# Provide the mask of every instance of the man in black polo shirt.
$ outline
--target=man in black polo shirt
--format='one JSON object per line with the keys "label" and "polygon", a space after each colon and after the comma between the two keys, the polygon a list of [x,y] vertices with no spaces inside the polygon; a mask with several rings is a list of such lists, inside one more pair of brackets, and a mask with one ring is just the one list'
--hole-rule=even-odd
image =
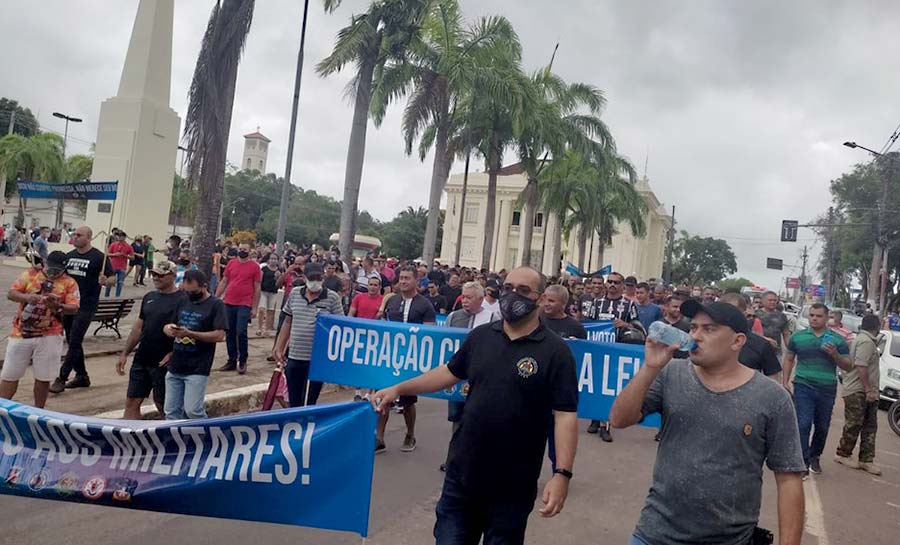
{"label": "man in black polo shirt", "polygon": [[437,519],[434,531],[437,545],[461,545],[479,542],[483,535],[485,545],[514,545],[523,543],[528,516],[533,507],[547,439],[552,424],[555,435],[557,468],[543,490],[541,516],[553,517],[563,509],[577,445],[577,382],[574,357],[560,336],[550,333],[540,320],[537,302],[544,287],[543,277],[536,271],[526,266],[510,271],[503,285],[500,303],[503,320],[474,328],[450,362],[421,376],[377,392],[372,399],[378,412],[386,412],[398,396],[440,391],[466,379],[470,387],[461,424],[453,436],[442,495],[436,507]]}
{"label": "man in black polo shirt", "polygon": [[[400,270],[398,281],[398,293],[391,297],[385,305],[384,316],[387,321],[435,325],[435,311],[433,306],[424,296],[417,294],[417,270],[413,267],[406,267]],[[407,431],[401,451],[410,452],[416,449],[415,428],[417,395],[404,395],[399,397],[398,401],[403,410]],[[385,451],[384,434],[389,417],[389,411],[384,411],[380,416],[377,427],[375,453]]]}
{"label": "man in black polo shirt", "polygon": [[566,313],[569,295],[568,290],[560,285],[550,285],[544,292],[541,305],[544,324],[563,338],[570,338],[587,339],[587,334],[583,325]]}
{"label": "man in black polo shirt", "polygon": [[[50,386],[49,391],[56,394],[61,393],[67,388],[90,387],[90,380],[86,369],[83,346],[83,340],[96,311],[100,296],[101,281],[105,282],[106,276],[112,276],[113,272],[109,262],[101,251],[92,247],[92,231],[90,227],[82,226],[76,229],[73,238],[74,249],[66,254],[67,259],[66,272],[77,282],[81,296],[81,302],[78,313],[64,316],[63,320],[68,346],[65,359],[61,366],[59,375]],[[74,369],[75,377],[71,380],[67,380]]]}
{"label": "man in black polo shirt", "polygon": [[[782,366],[778,360],[776,350],[768,340],[752,331],[747,331],[747,341],[741,349],[739,356],[739,362],[745,366],[760,372],[781,384]],[[736,293],[727,293],[721,297],[720,301],[733,305],[746,315],[747,309],[747,302],[743,295]]]}

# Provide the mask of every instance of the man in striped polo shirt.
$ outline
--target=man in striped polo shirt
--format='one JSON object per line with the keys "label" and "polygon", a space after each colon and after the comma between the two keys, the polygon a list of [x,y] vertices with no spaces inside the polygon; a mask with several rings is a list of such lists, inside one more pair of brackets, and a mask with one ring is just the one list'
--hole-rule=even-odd
{"label": "man in striped polo shirt", "polygon": [[[790,379],[796,361],[793,394],[804,461],[811,472],[817,474],[822,472],[819,460],[825,446],[837,390],[836,366],[848,371],[854,368],[849,356],[849,347],[841,336],[827,329],[828,309],[824,304],[816,303],[809,308],[809,328],[793,334],[789,340],[783,366],[783,385],[790,391]],[[810,433],[814,425],[815,429],[810,442]]]}
{"label": "man in striped polo shirt", "polygon": [[[307,285],[292,290],[288,299],[283,308],[285,319],[272,354],[276,361],[283,364],[291,408],[315,404],[323,384],[317,381],[308,381],[312,344],[317,314],[344,315],[340,295],[323,287],[324,268],[320,263],[309,262],[303,267]],[[285,364],[285,352],[289,342],[289,347]],[[307,382],[310,390],[307,397]]]}

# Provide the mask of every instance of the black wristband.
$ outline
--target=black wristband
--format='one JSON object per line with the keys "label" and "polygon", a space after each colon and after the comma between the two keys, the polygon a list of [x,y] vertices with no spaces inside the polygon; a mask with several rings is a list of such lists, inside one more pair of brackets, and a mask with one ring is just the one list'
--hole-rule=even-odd
{"label": "black wristband", "polygon": [[565,469],[559,468],[558,468],[553,471],[554,474],[558,474],[563,476],[570,480],[572,479],[573,475],[574,474],[570,471]]}

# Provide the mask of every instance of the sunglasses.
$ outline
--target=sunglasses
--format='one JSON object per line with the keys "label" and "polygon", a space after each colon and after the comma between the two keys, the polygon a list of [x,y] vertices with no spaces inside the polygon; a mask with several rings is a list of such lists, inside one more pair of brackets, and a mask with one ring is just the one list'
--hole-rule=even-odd
{"label": "sunglasses", "polygon": [[607,284],[615,285],[619,285],[623,284],[623,281],[619,280],[607,280]]}
{"label": "sunglasses", "polygon": [[515,285],[507,283],[502,286],[502,293],[506,294],[514,292],[519,295],[525,297],[529,297],[533,293],[538,293],[538,291],[534,289],[527,285]]}

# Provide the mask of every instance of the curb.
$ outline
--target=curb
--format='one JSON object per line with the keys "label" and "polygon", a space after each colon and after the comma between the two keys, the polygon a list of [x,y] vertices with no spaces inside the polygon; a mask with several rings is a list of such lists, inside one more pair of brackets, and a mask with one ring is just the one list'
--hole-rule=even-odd
{"label": "curb", "polygon": [[[205,400],[206,411],[209,417],[225,416],[235,414],[241,414],[260,410],[269,384],[267,382],[259,384],[236,388],[206,395]],[[141,406],[141,418],[146,420],[159,419],[163,417],[152,402]],[[122,419],[123,409],[118,409],[94,415],[92,417],[107,419]],[[333,384],[325,384],[320,395],[325,395],[339,391],[340,387]]]}

